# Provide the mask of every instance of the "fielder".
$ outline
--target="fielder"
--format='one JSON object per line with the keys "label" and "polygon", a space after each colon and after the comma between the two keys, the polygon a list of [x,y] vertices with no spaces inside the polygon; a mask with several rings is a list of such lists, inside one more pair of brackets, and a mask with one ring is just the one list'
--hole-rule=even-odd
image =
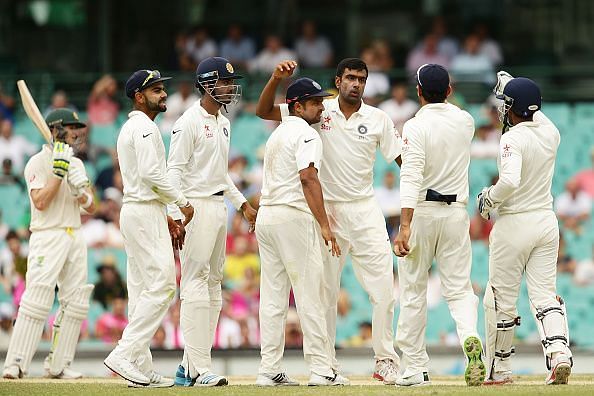
{"label": "fielder", "polygon": [[466,208],[469,193],[468,174],[471,141],[474,134],[474,122],[470,114],[447,102],[451,89],[448,72],[442,65],[426,64],[419,68],[416,75],[417,91],[421,107],[414,117],[404,124],[401,181],[401,202],[402,208],[400,229],[394,243],[394,251],[399,258],[399,276],[401,291],[400,305],[401,309],[397,329],[397,342],[402,354],[403,369],[402,378],[397,381],[397,385],[405,386],[429,384],[428,367],[429,359],[426,351],[425,336],[427,309],[427,290],[428,272],[435,258],[438,265],[443,293],[456,324],[458,336],[468,361],[465,373],[466,384],[472,386],[482,385],[485,375],[485,368],[481,359],[482,347],[477,330],[477,316],[478,298],[474,295],[470,279],[472,261],[468,214]]}
{"label": "fielder", "polygon": [[[209,57],[197,66],[195,85],[203,96],[174,123],[167,172],[171,184],[182,191],[196,209],[196,219],[187,225],[185,248],[180,251],[181,267],[181,303],[180,322],[185,342],[183,359],[176,372],[175,384],[185,386],[216,386],[227,385],[227,378],[211,373],[211,349],[222,304],[222,293],[221,289],[227,232],[227,209],[223,197],[228,197],[235,207],[242,210],[244,216],[253,229],[256,218],[256,212],[236,187],[228,174],[228,161],[231,129],[229,120],[221,113],[220,108],[239,102],[242,87],[234,82],[243,76],[235,74],[233,67],[225,58]],[[180,220],[183,216],[175,206],[170,207],[170,213],[175,220]]]}
{"label": "fielder", "polygon": [[[378,147],[386,160],[400,162],[401,140],[389,116],[379,109],[367,105],[361,100],[368,75],[367,65],[359,59],[347,58],[340,62],[336,70],[335,84],[339,91],[338,98],[324,100],[324,109],[320,123],[311,126],[319,132],[323,145],[323,166],[320,170],[320,181],[324,192],[325,204],[332,228],[341,251],[352,255],[354,269],[358,280],[369,295],[373,307],[372,320],[373,347],[376,361],[373,377],[387,384],[394,384],[398,374],[399,358],[394,349],[393,336],[394,299],[393,292],[393,257],[384,218],[373,191],[373,167]],[[338,292],[340,288],[340,276],[346,260],[345,255],[334,257],[326,251],[324,255],[324,275],[326,291],[326,322],[331,345],[335,345]],[[283,120],[289,116],[287,104],[274,105],[274,94],[281,80],[291,76],[296,66],[296,62],[286,61],[279,64],[264,89],[258,102],[257,113],[262,119]],[[338,364],[332,347],[332,368],[338,373]]]}
{"label": "fielder", "polygon": [[319,135],[310,125],[319,122],[324,108],[323,97],[330,96],[318,83],[308,78],[299,78],[287,88],[286,99],[290,114],[271,135],[266,145],[264,161],[263,185],[256,231],[261,257],[260,317],[261,331],[261,362],[256,384],[262,386],[276,386],[299,385],[287,376],[281,366],[284,349],[285,322],[289,303],[289,293],[292,286],[303,335],[304,356],[312,374],[307,385],[318,386],[349,385],[348,379],[334,372],[332,365],[332,352],[334,348],[328,335],[325,320],[322,247],[320,241],[320,235],[333,255],[340,256],[340,249],[331,230],[324,206],[322,191],[317,175],[321,165],[322,143]]}
{"label": "fielder", "polygon": [[520,324],[516,304],[523,274],[525,273],[531,307],[541,339],[548,373],[545,384],[567,384],[573,362],[569,344],[568,324],[564,302],[556,293],[556,265],[558,253],[559,235],[558,222],[553,211],[551,189],[556,154],[560,141],[559,131],[541,111],[541,95],[539,87],[531,80],[526,78],[514,78],[504,72],[499,72],[495,92],[498,98],[503,100],[500,110],[504,128],[500,143],[500,155],[498,159],[499,179],[496,184],[485,189],[478,195],[478,208],[483,217],[488,218],[491,211],[497,209],[498,217],[490,236],[489,280],[485,291],[484,302],[486,329],[487,384],[513,383],[510,358],[514,351],[512,344],[515,326]]}
{"label": "fielder", "polygon": [[52,111],[45,119],[52,134],[53,144],[43,146],[42,150],[28,161],[24,171],[31,205],[30,248],[26,278],[26,289],[23,295],[4,365],[3,378],[20,379],[27,373],[54,300],[55,288],[57,284],[60,307],[54,323],[51,350],[44,363],[44,372],[47,377],[65,379],[81,378],[82,374],[71,369],[80,332],[81,323],[86,317],[89,307],[89,299],[94,286],[87,283],[87,248],[80,230],[81,223],[80,216],[81,209],[92,214],[95,210],[92,191],[81,160],[73,156],[72,146],[77,144],[79,137],[79,129],[86,126],[72,110],[63,108]]}
{"label": "fielder", "polygon": [[105,365],[117,374],[129,381],[131,386],[146,387],[173,387],[173,380],[162,376],[154,371],[149,347],[151,339],[161,322],[176,291],[174,257],[170,237],[177,238],[181,235],[179,226],[166,216],[166,205],[172,203],[178,206],[185,217],[186,222],[190,221],[194,212],[193,207],[180,191],[172,186],[166,176],[165,149],[161,135],[154,120],[158,113],[166,111],[166,95],[163,82],[170,77],[162,77],[158,71],[140,70],[131,75],[126,84],[126,95],[132,100],[134,109],[119,133],[117,148],[124,189],[123,205],[120,214],[120,224],[127,256],[127,282],[129,298],[128,309],[129,322],[115,348],[104,361]]}

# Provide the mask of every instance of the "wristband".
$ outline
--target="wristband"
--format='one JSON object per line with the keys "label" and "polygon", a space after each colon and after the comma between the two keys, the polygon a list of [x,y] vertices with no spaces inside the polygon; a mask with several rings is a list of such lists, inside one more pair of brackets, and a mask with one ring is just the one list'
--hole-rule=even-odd
{"label": "wristband", "polygon": [[93,197],[89,193],[85,191],[82,195],[86,196],[86,201],[80,206],[84,209],[86,209],[90,207],[93,201]]}

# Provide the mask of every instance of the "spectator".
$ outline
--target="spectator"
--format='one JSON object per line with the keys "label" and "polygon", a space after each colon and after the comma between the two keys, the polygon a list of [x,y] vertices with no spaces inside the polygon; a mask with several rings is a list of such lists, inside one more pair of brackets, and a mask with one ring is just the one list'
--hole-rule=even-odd
{"label": "spectator", "polygon": [[363,97],[366,103],[375,107],[389,91],[390,87],[390,83],[388,77],[380,68],[376,51],[373,48],[369,47],[363,50],[361,54],[361,60],[367,64],[368,70],[368,74]]}
{"label": "spectator", "polygon": [[161,115],[161,121],[159,125],[161,133],[164,135],[170,135],[175,121],[189,108],[198,100],[198,96],[193,91],[193,80],[190,76],[184,75],[179,81],[177,85],[177,91],[167,97],[167,111]]}
{"label": "spectator", "polygon": [[190,56],[186,51],[186,47],[188,46],[189,38],[188,32],[181,31],[176,34],[175,39],[172,58],[172,62],[173,66],[180,70],[185,71],[195,71],[196,65]]}
{"label": "spectator", "polygon": [[210,57],[216,56],[218,52],[216,44],[212,38],[210,38],[207,28],[201,26],[195,29],[188,39],[186,43],[185,51],[195,64],[199,64],[203,60]]}
{"label": "spectator", "polygon": [[6,302],[2,302],[0,305],[0,351],[7,351],[13,330],[14,313],[14,309],[11,303]]}
{"label": "spectator", "polygon": [[116,99],[118,86],[116,81],[112,76],[107,74],[100,78],[94,85],[87,102],[88,122],[92,125],[110,125],[115,123],[120,110],[120,106]]}
{"label": "spectator", "polygon": [[[115,187],[122,191],[123,191],[121,184],[121,175],[119,169],[119,163],[116,152],[114,151],[108,154],[111,156],[111,165],[101,170],[97,176],[95,181],[95,185],[100,191],[104,191],[110,187]],[[120,184],[118,187],[118,181]],[[106,155],[105,153],[102,155]]]}
{"label": "spectator", "polygon": [[[460,48],[458,40],[448,35],[448,29],[447,24],[444,17],[438,16],[433,19],[431,28],[430,33],[436,36],[437,40],[437,51],[440,55],[444,56],[449,63],[459,52]],[[415,49],[423,45],[422,43],[417,45]]]}
{"label": "spectator", "polygon": [[475,210],[475,214],[470,220],[470,236],[471,240],[478,241],[483,241],[486,243],[488,243],[490,233],[492,229],[494,224],[492,219],[487,220],[483,218],[477,210]]}
{"label": "spectator", "polygon": [[20,187],[24,191],[26,190],[25,186],[21,179],[16,176],[13,171],[12,161],[9,157],[2,160],[2,172],[0,175],[0,185],[16,185]]}
{"label": "spectator", "polygon": [[13,125],[11,121],[7,119],[0,121],[0,160],[11,159],[13,168],[15,172],[20,173],[23,171],[26,160],[38,151],[39,147],[28,140],[23,136],[13,134]]}
{"label": "spectator", "polygon": [[408,74],[412,77],[414,77],[419,67],[425,64],[438,64],[448,68],[449,64],[449,61],[447,57],[438,52],[439,37],[435,34],[431,33],[425,36],[421,45],[419,45],[409,53],[407,58],[406,67]]}
{"label": "spectator", "polygon": [[107,247],[123,249],[124,247],[124,240],[120,230],[120,216],[119,216],[122,203],[123,195],[121,191],[114,187],[110,187],[104,191],[104,200],[100,206],[101,214],[106,222],[105,235],[103,246]]}
{"label": "spectator", "polygon": [[385,112],[386,112],[393,122],[397,131],[402,133],[404,123],[413,117],[419,108],[419,104],[415,101],[409,98],[406,83],[399,82],[393,85],[391,91],[391,98],[385,101],[380,103],[378,107]]}
{"label": "spectator", "polygon": [[115,257],[111,255],[107,255],[103,257],[100,265],[96,269],[100,275],[100,279],[95,285],[92,299],[100,303],[104,309],[108,309],[109,305],[116,299],[127,299],[127,292],[126,287],[115,265],[116,261]]}
{"label": "spectator", "polygon": [[386,221],[388,233],[392,239],[394,233],[398,230],[401,212],[400,201],[400,191],[398,185],[396,176],[393,171],[389,170],[385,172],[383,179],[383,184],[375,189],[375,195]]}
{"label": "spectator", "polygon": [[0,85],[0,120],[6,119],[14,123],[14,111],[16,102],[14,98],[4,93],[1,82]]}
{"label": "spectator", "polygon": [[165,344],[164,342],[165,349],[183,349],[185,344],[184,345],[184,340],[180,325],[180,306],[181,301],[178,299],[176,299],[169,309],[169,315],[165,319],[162,325],[165,332]]}
{"label": "spectator", "polygon": [[234,244],[234,249],[231,255],[227,256],[226,262],[224,269],[225,280],[234,284],[236,284],[244,278],[244,275],[247,269],[251,269],[256,273],[260,273],[260,261],[258,255],[248,252],[249,243],[246,237],[240,235],[235,237]]}
{"label": "spectator", "polygon": [[372,323],[368,321],[364,321],[359,324],[359,333],[355,336],[348,340],[347,345],[351,347],[357,347],[372,348]]}
{"label": "spectator", "polygon": [[126,313],[126,308],[127,300],[123,298],[118,297],[113,299],[111,312],[106,312],[99,317],[96,323],[95,337],[108,344],[113,345],[119,341],[125,328],[128,323],[128,319]]}
{"label": "spectator", "polygon": [[576,262],[574,258],[566,251],[566,244],[565,239],[562,234],[560,234],[559,243],[559,249],[557,261],[557,273],[568,273],[572,275],[576,272]]}
{"label": "spectator", "polygon": [[254,41],[251,38],[244,36],[242,27],[238,24],[233,24],[229,26],[227,38],[221,42],[220,56],[227,59],[238,68],[245,69],[250,61],[254,58],[256,54]]}
{"label": "spectator", "polygon": [[498,42],[490,37],[490,33],[489,26],[483,22],[479,22],[474,28],[474,33],[478,36],[480,43],[479,49],[479,53],[486,55],[494,66],[500,66],[503,62],[503,56],[501,48]]}
{"label": "spectator", "polygon": [[6,236],[6,242],[7,246],[0,250],[0,281],[4,290],[7,295],[12,295],[15,307],[20,305],[20,300],[25,289],[25,283],[27,268],[27,262],[28,248],[22,244],[18,235],[14,230],[10,230]]}
{"label": "spectator", "polygon": [[390,44],[385,40],[378,39],[372,42],[371,47],[374,51],[376,55],[376,63],[379,69],[384,72],[389,72],[394,66],[394,58],[393,60]]}
{"label": "spectator", "polygon": [[590,169],[582,170],[576,174],[575,179],[578,183],[580,187],[580,189],[587,193],[590,197],[590,198],[594,199],[594,147],[592,147],[591,152],[591,156],[592,166]]}
{"label": "spectator", "polygon": [[301,35],[296,41],[295,46],[297,57],[302,66],[306,68],[316,68],[331,67],[333,60],[333,51],[332,46],[328,39],[325,37],[318,35],[316,24],[312,20],[308,20],[302,23]]}
{"label": "spectator", "polygon": [[54,110],[61,108],[67,108],[73,111],[78,111],[76,107],[69,102],[67,94],[64,90],[56,90],[52,96],[50,105],[45,109],[44,113],[44,117]]}
{"label": "spectator", "polygon": [[465,39],[464,48],[464,52],[457,55],[453,58],[450,68],[450,72],[457,82],[480,82],[491,85],[496,82],[492,62],[487,55],[480,53],[480,38],[475,34],[471,34]]}
{"label": "spectator", "polygon": [[558,217],[564,228],[570,230],[579,235],[582,231],[584,223],[589,220],[592,208],[592,199],[585,192],[581,190],[579,182],[575,179],[570,179],[566,184],[564,192],[555,199],[555,209]]}
{"label": "spectator", "polygon": [[272,73],[279,62],[286,60],[297,60],[296,54],[291,50],[283,46],[282,40],[278,35],[272,34],[268,34],[265,40],[265,46],[252,61],[248,65],[251,72],[266,74]]}
{"label": "spectator", "polygon": [[150,346],[151,350],[157,349],[158,350],[162,350],[166,349],[165,341],[166,339],[166,335],[163,326],[159,326],[152,338]]}
{"label": "spectator", "polygon": [[574,280],[578,286],[586,286],[594,284],[594,244],[592,247],[592,255],[590,258],[580,261],[577,266],[575,270],[574,276]]}
{"label": "spectator", "polygon": [[285,348],[302,348],[303,344],[303,336],[302,331],[300,325],[299,317],[295,308],[289,307],[287,313],[285,331]]}
{"label": "spectator", "polygon": [[492,127],[488,124],[481,124],[477,129],[471,144],[471,158],[487,158],[496,159],[499,154],[499,142],[496,140],[491,138],[492,134]]}

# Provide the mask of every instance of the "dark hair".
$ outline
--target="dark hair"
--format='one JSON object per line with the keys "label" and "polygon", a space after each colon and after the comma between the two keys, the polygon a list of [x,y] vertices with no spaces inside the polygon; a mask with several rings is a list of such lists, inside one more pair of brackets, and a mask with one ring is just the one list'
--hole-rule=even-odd
{"label": "dark hair", "polygon": [[8,241],[11,239],[20,239],[16,231],[11,229],[11,231],[10,229],[6,235],[5,240]]}
{"label": "dark hair", "polygon": [[353,70],[365,70],[366,74],[368,74],[368,70],[367,66],[365,62],[358,58],[344,58],[338,65],[336,71],[336,77],[342,77],[342,76],[346,68]]}
{"label": "dark hair", "polygon": [[293,114],[294,112],[295,103],[297,103],[296,101],[294,102],[292,102],[288,104],[288,110],[290,114]]}
{"label": "dark hair", "polygon": [[436,92],[426,92],[421,88],[421,95],[427,102],[432,103],[440,103],[444,102],[447,97],[447,88],[445,92],[434,93]]}

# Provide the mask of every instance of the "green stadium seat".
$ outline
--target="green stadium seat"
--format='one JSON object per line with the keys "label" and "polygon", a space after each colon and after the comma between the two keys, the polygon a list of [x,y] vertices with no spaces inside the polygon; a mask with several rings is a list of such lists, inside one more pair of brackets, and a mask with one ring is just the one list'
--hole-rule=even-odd
{"label": "green stadium seat", "polygon": [[97,146],[103,148],[114,149],[116,148],[118,133],[119,135],[119,129],[116,124],[112,124],[108,125],[93,125],[90,129],[90,136],[89,140],[92,145]]}
{"label": "green stadium seat", "polygon": [[574,107],[574,112],[576,120],[585,119],[589,119],[594,121],[594,103],[577,103]]}
{"label": "green stadium seat", "polygon": [[558,127],[561,125],[565,126],[570,124],[573,114],[572,107],[567,103],[545,103],[542,107],[543,113]]}
{"label": "green stadium seat", "polygon": [[19,185],[14,184],[10,185],[0,185],[0,205],[0,209],[2,213],[2,221],[6,223],[11,228],[18,228],[24,226],[23,221],[24,216],[29,210],[30,205],[28,196],[26,191],[22,189]]}

